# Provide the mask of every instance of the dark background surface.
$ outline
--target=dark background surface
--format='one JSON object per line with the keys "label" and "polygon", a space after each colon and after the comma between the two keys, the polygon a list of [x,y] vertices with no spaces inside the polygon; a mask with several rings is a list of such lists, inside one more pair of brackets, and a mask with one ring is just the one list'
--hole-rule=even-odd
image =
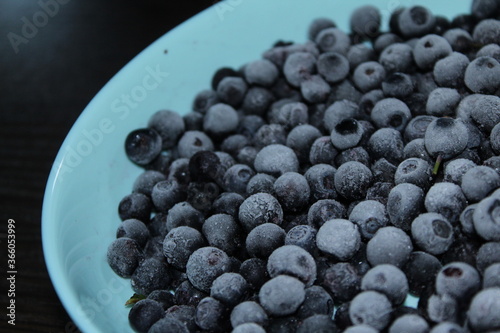
{"label": "dark background surface", "polygon": [[[41,210],[46,181],[58,150],[70,128],[84,108],[109,79],[142,50],[173,27],[216,2],[212,0],[194,1],[145,0],[141,1],[117,0],[58,0],[58,7],[47,7],[54,12],[44,21],[42,3],[53,3],[57,0],[0,0],[0,236],[1,272],[0,295],[0,332],[78,332],[62,306],[53,288],[47,272],[42,252],[41,233]],[[8,218],[15,220],[16,234],[16,327],[7,324],[6,307],[8,286],[6,280],[7,250],[6,235]],[[25,22],[33,23],[33,19],[38,19],[38,27],[30,31]]]}

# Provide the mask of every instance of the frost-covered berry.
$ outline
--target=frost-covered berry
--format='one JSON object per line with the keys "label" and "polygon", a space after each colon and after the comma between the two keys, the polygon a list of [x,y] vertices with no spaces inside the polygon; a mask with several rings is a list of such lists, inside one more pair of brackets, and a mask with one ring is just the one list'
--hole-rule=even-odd
{"label": "frost-covered berry", "polygon": [[283,211],[279,202],[275,197],[267,193],[257,193],[250,196],[240,205],[238,216],[239,220],[243,227],[247,232],[259,225],[266,223],[273,223],[281,226],[283,219]]}
{"label": "frost-covered berry", "polygon": [[169,110],[160,110],[155,113],[150,117],[148,122],[148,126],[156,131],[160,136],[162,140],[162,149],[168,149],[172,148],[176,145],[179,138],[185,131],[185,124],[183,118],[176,112]]}
{"label": "frost-covered berry", "polygon": [[256,171],[270,174],[274,176],[278,176],[287,172],[298,172],[299,163],[296,155],[292,149],[286,146],[279,144],[272,144],[261,149],[256,156],[254,163],[254,167]]}
{"label": "frost-covered berry", "polygon": [[[296,278],[285,275],[278,275],[267,282],[262,286],[259,292],[259,302],[269,315],[282,316],[289,315],[295,312],[302,303],[305,297],[304,284]],[[290,292],[292,290],[295,292]]]}
{"label": "frost-covered berry", "polygon": [[335,257],[341,260],[348,260],[359,250],[361,243],[361,236],[357,226],[348,220],[342,219],[333,219],[324,223],[318,231],[316,239],[316,242],[318,249]]}
{"label": "frost-covered berry", "polygon": [[388,264],[382,264],[374,267],[367,271],[363,277],[361,283],[361,290],[373,290],[382,293],[388,297],[394,305],[401,305],[405,300],[409,291],[408,282],[406,276],[398,267]]}
{"label": "frost-covered berry", "polygon": [[466,85],[472,92],[482,94],[493,94],[500,86],[500,65],[498,61],[491,57],[487,56],[483,56],[475,59],[467,67],[464,77],[464,81]]}
{"label": "frost-covered berry", "polygon": [[391,316],[392,308],[391,302],[388,299],[384,294],[374,291],[363,291],[353,298],[349,307],[349,316],[352,322],[357,325],[364,324],[368,325],[378,330],[382,330],[389,324]]}
{"label": "frost-covered berry", "polygon": [[359,162],[351,161],[343,164],[338,168],[334,178],[336,191],[345,198],[351,200],[361,199],[366,196],[366,192],[371,184],[373,176],[370,170],[366,166]]}
{"label": "frost-covered berry", "polygon": [[441,254],[448,250],[454,239],[452,225],[447,221],[445,217],[437,213],[423,213],[413,220],[411,227],[411,233],[416,245],[429,253],[436,255]]}
{"label": "frost-covered berry", "polygon": [[481,291],[475,295],[471,302],[467,315],[470,325],[476,332],[484,332],[491,329],[494,330],[500,326],[500,316],[497,315],[500,313],[500,288],[488,288]]}
{"label": "frost-covered berry", "polygon": [[474,227],[478,235],[484,239],[490,241],[500,241],[500,223],[498,223],[499,219],[500,205],[500,199],[492,196],[484,199],[480,201],[478,205],[474,211],[473,217]]}
{"label": "frost-covered berry", "polygon": [[479,274],[475,268],[463,262],[452,262],[442,267],[442,269],[437,273],[435,289],[438,294],[448,294],[457,299],[458,300],[463,300],[467,299],[476,293],[481,288],[481,279]]}
{"label": "frost-covered berry", "polygon": [[171,229],[166,236],[163,242],[163,253],[169,264],[178,269],[185,269],[186,265],[191,254],[196,250],[206,245],[206,242],[202,235],[198,230],[188,226],[181,226]]}
{"label": "frost-covered berry", "polygon": [[122,277],[126,278],[130,277],[143,259],[144,257],[139,245],[135,240],[125,237],[115,239],[109,246],[107,252],[107,261],[109,265],[116,274]]}
{"label": "frost-covered berry", "polygon": [[402,230],[392,226],[388,226],[379,229],[372,239],[367,243],[366,254],[368,260],[371,265],[387,264],[391,264],[401,268],[408,260],[413,248],[412,242],[409,236]]}
{"label": "frost-covered berry", "polygon": [[224,251],[214,247],[202,247],[193,252],[189,258],[186,265],[186,273],[189,280],[196,288],[202,291],[209,292],[212,284],[215,279],[222,274],[230,270],[230,259]]}
{"label": "frost-covered berry", "polygon": [[316,263],[312,255],[302,248],[294,245],[285,245],[278,248],[272,252],[268,259],[267,266],[268,273],[271,278],[281,275],[287,275],[295,277],[301,281],[307,286],[311,286],[314,282],[316,278]]}

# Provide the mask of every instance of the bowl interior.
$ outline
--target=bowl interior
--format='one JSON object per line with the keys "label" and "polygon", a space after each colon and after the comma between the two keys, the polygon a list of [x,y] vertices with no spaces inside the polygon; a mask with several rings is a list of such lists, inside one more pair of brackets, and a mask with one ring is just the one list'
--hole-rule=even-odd
{"label": "bowl interior", "polygon": [[[351,11],[369,1],[316,0],[312,2],[301,0],[276,1],[260,0],[230,0],[220,2],[166,34],[132,60],[99,92],[77,120],[60,149],[50,175],[46,189],[43,207],[42,226],[43,247],[48,270],[55,288],[63,304],[77,326],[84,332],[132,332],[127,319],[129,309],[123,303],[133,294],[129,280],[118,277],[109,267],[106,261],[106,252],[120,222],[117,212],[117,206],[122,197],[131,192],[133,182],[142,170],[128,161],[123,148],[124,139],[131,130],[145,126],[150,115],[159,109],[169,109],[184,114],[190,111],[193,98],[197,92],[210,87],[211,76],[216,69],[225,66],[239,67],[247,62],[257,59],[277,40],[305,42],[308,23],[316,17],[330,17],[346,32]],[[370,4],[381,8],[386,28],[389,15],[396,7],[421,4],[444,16],[450,17],[468,10],[468,1],[394,0],[371,0]]]}

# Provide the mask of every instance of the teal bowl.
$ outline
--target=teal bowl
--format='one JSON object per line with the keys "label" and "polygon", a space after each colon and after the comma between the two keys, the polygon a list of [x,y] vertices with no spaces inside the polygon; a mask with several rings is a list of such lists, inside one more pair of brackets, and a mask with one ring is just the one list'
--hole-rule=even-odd
{"label": "teal bowl", "polygon": [[369,3],[379,7],[383,15],[385,31],[390,13],[398,6],[425,5],[435,13],[449,17],[469,11],[470,1],[400,0],[358,0],[354,1],[332,0],[230,0],[219,2],[167,33],[138,55],[109,81],[84,110],[63,142],[48,179],[43,205],[42,224],[43,250],[49,274],[60,300],[76,325],[84,332],[132,332],[127,319],[129,310],[123,304],[133,294],[129,280],[118,277],[106,263],[106,249],[114,238],[120,220],[117,213],[117,206],[122,197],[131,192],[133,182],[142,170],[127,160],[123,146],[124,139],[131,130],[145,126],[150,115],[159,109],[169,109],[184,114],[191,111],[191,103],[197,92],[210,87],[211,76],[218,67],[229,66],[236,68],[259,57],[277,40],[305,42],[308,24],[316,17],[329,17],[347,32],[350,13],[357,7]]}

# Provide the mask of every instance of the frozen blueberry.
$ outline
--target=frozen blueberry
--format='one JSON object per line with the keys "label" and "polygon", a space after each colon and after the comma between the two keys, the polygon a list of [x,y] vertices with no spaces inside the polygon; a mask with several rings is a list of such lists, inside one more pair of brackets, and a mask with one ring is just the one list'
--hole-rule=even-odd
{"label": "frozen blueberry", "polygon": [[319,228],[327,221],[333,219],[346,218],[346,210],[344,206],[336,200],[330,199],[323,199],[315,202],[309,209],[307,219],[309,225],[315,228]]}
{"label": "frozen blueberry", "polygon": [[264,260],[257,258],[251,258],[246,260],[241,264],[239,272],[247,281],[251,287],[255,290],[260,288],[269,278],[267,271],[266,263]]}
{"label": "frozen blueberry", "polygon": [[477,206],[477,202],[476,204],[471,204],[464,208],[460,215],[459,220],[462,232],[467,235],[471,236],[475,235],[475,231],[473,221],[473,215],[474,211]]}
{"label": "frozen blueberry", "polygon": [[475,59],[467,66],[464,77],[464,81],[466,85],[472,92],[482,94],[494,94],[500,86],[500,65],[498,61],[491,57],[487,56],[483,56]]}
{"label": "frozen blueberry", "polygon": [[435,287],[438,294],[448,294],[457,299],[458,300],[466,300],[477,292],[481,286],[481,279],[479,274],[474,267],[462,262],[452,262],[442,267],[442,268],[438,273],[436,277],[436,283]]}
{"label": "frozen blueberry", "polygon": [[359,249],[361,245],[361,236],[358,227],[353,223],[348,220],[342,219],[331,219],[333,220],[326,221],[320,228],[317,233],[316,242],[318,249],[339,259],[344,261],[350,259]]}
{"label": "frozen blueberry", "polygon": [[293,212],[297,212],[303,209],[309,201],[310,195],[310,188],[307,179],[302,175],[296,172],[286,172],[275,180],[274,185],[274,193],[284,211]]}
{"label": "frozen blueberry", "polygon": [[235,164],[226,171],[223,178],[224,189],[228,192],[235,192],[241,194],[245,194],[246,192],[247,185],[251,178],[255,175],[255,171],[247,165],[243,164]]}
{"label": "frozen blueberry", "polygon": [[153,188],[155,184],[161,181],[166,180],[166,176],[161,172],[154,170],[146,170],[141,174],[137,177],[133,185],[133,192],[141,193],[150,196]]}
{"label": "frozen blueberry", "polygon": [[248,233],[246,240],[246,249],[249,255],[252,256],[267,259],[272,252],[283,245],[284,245],[284,242],[286,234],[284,230],[279,226],[273,223],[265,223],[257,226]]}
{"label": "frozen blueberry", "polygon": [[371,113],[371,119],[377,127],[381,128],[388,127],[401,131],[403,130],[408,122],[411,118],[411,114],[410,110],[406,104],[400,100],[395,98],[386,98],[377,102],[374,107]]}
{"label": "frozen blueberry", "polygon": [[426,130],[424,138],[425,146],[430,155],[434,157],[442,156],[440,157],[445,160],[455,156],[462,152],[466,148],[468,140],[468,130],[467,128],[461,119],[445,118],[437,118],[429,124]]}
{"label": "frozen blueberry", "polygon": [[167,266],[164,262],[154,258],[148,258],[142,261],[131,276],[131,286],[135,293],[142,295],[148,295],[155,290],[168,288],[171,281],[171,278]]}
{"label": "frozen blueberry", "polygon": [[241,134],[233,134],[228,136],[221,142],[220,147],[221,151],[225,152],[233,156],[237,154],[242,148],[249,145],[250,143],[249,138]]}
{"label": "frozen blueberry", "polygon": [[266,313],[262,307],[257,303],[253,301],[246,301],[242,302],[235,306],[231,312],[230,317],[231,324],[233,328],[246,323],[254,323],[262,326],[266,325],[268,321],[268,317]]}
{"label": "frozen blueberry", "polygon": [[361,277],[356,267],[349,263],[345,262],[339,262],[341,263],[334,264],[327,268],[322,275],[322,279],[320,283],[332,296],[335,302],[348,302],[360,291]]}
{"label": "frozen blueberry", "polygon": [[303,97],[307,102],[312,103],[320,103],[325,101],[328,97],[331,91],[330,85],[319,75],[313,75],[301,82],[300,87],[301,93]]}
{"label": "frozen blueberry", "polygon": [[401,305],[405,300],[409,291],[408,282],[406,276],[401,269],[393,265],[387,264],[381,264],[372,268],[366,272],[361,281],[361,289],[365,291],[367,290],[371,290],[379,292],[385,295],[395,305]]}
{"label": "frozen blueberry", "polygon": [[292,276],[300,280],[307,286],[311,286],[316,279],[316,263],[312,255],[301,247],[294,245],[285,245],[274,250],[268,259],[267,268],[269,275],[272,278],[282,274]]}
{"label": "frozen blueberry", "polygon": [[[301,281],[293,277],[285,275],[278,275],[267,282],[262,286],[259,292],[259,299],[260,303],[267,313],[274,316],[285,316],[293,313],[297,310],[304,300],[305,296],[304,285]],[[290,292],[292,290],[295,292]]]}
{"label": "frozen blueberry", "polygon": [[265,333],[266,331],[262,327],[255,323],[246,323],[236,326],[232,331],[232,333]]}
{"label": "frozen blueberry", "polygon": [[412,6],[414,7],[404,8],[398,16],[398,27],[404,37],[408,38],[415,37],[419,37],[429,33],[434,29],[436,20],[434,15],[426,8],[421,6]]}
{"label": "frozen blueberry", "polygon": [[334,165],[335,158],[338,153],[333,145],[329,136],[323,136],[316,139],[313,143],[310,148],[309,155],[309,162],[314,165],[315,164],[325,164]]}
{"label": "frozen blueberry", "polygon": [[121,237],[113,241],[109,246],[107,250],[107,262],[114,272],[118,275],[125,278],[131,277],[135,270],[142,261],[144,257],[139,245],[135,240],[125,237]]}
{"label": "frozen blueberry", "polygon": [[299,163],[296,155],[292,149],[286,146],[278,144],[272,144],[261,149],[255,158],[254,167],[257,172],[262,172],[278,176],[287,172],[298,172]]}
{"label": "frozen blueberry", "polygon": [[470,116],[473,121],[477,123],[478,127],[487,133],[490,133],[493,128],[500,122],[500,97],[492,95],[476,95],[475,103],[472,104],[470,110]]}
{"label": "frozen blueberry", "polygon": [[248,232],[257,226],[266,223],[273,223],[281,226],[283,219],[283,211],[279,202],[275,197],[267,193],[257,193],[250,196],[240,205],[238,217],[240,222],[244,229]]}
{"label": "frozen blueberry", "polygon": [[262,192],[265,193],[274,194],[273,185],[276,179],[272,176],[264,173],[258,173],[252,177],[249,181],[247,185],[246,192],[247,194],[251,195]]}
{"label": "frozen blueberry", "polygon": [[322,136],[322,133],[315,127],[311,125],[307,124],[302,124],[304,125],[299,125],[292,129],[287,136],[286,145],[292,149],[293,149],[296,155],[299,160],[299,162],[304,163],[308,161],[310,153],[310,148],[314,141]]}
{"label": "frozen blueberry", "polygon": [[409,158],[400,163],[397,168],[394,178],[395,184],[410,183],[416,185],[425,190],[429,188],[431,184],[430,183],[432,179],[432,169],[430,164],[424,160],[419,158]]}
{"label": "frozen blueberry", "polygon": [[445,217],[437,213],[423,213],[414,219],[411,225],[411,233],[416,245],[425,251],[431,254],[438,255],[443,253],[449,249],[454,240],[453,229],[450,223],[446,219]]}
{"label": "frozen blueberry", "polygon": [[361,235],[364,239],[371,239],[376,232],[379,228],[384,227],[388,224],[388,218],[386,213],[385,206],[379,202],[372,200],[365,200],[357,204],[352,210],[349,216],[349,220],[357,225],[360,231]]}
{"label": "frozen blueberry", "polygon": [[153,325],[164,316],[164,312],[161,304],[153,300],[149,299],[143,299],[134,304],[128,315],[129,322],[133,329],[141,333],[148,332]]}
{"label": "frozen blueberry", "polygon": [[[253,116],[258,116],[263,115],[274,100],[275,99],[272,93],[268,89],[256,86],[249,88],[246,94],[241,107],[245,114]],[[240,121],[239,127],[244,127],[248,125],[242,125]],[[242,133],[246,135],[248,133]]]}
{"label": "frozen blueberry", "polygon": [[193,112],[186,113],[183,117],[183,118],[185,125],[185,130],[188,131],[201,131],[203,126],[203,120],[204,114],[201,113],[196,111],[191,111]]}
{"label": "frozen blueberry", "polygon": [[159,333],[163,332],[180,333],[190,333],[189,329],[185,323],[171,316],[165,316],[154,323],[147,332],[150,333]]}
{"label": "frozen blueberry", "polygon": [[495,263],[500,263],[500,242],[487,242],[482,245],[479,249],[476,256],[476,266],[478,270],[482,273],[484,273],[485,269],[489,266]]}
{"label": "frozen blueberry", "polygon": [[119,238],[124,237],[132,239],[136,241],[139,246],[144,247],[148,239],[150,234],[148,229],[144,223],[136,219],[127,219],[122,222],[118,228],[116,233],[116,237]]}
{"label": "frozen blueberry", "polygon": [[500,21],[495,19],[486,19],[479,22],[475,27],[473,31],[473,35],[474,41],[482,45],[485,45],[493,43],[500,44]]}
{"label": "frozen blueberry", "polygon": [[330,138],[333,145],[336,149],[341,150],[349,149],[358,145],[362,137],[363,133],[363,129],[356,119],[350,118],[346,118],[341,121],[335,125],[331,132]]}
{"label": "frozen blueberry", "polygon": [[483,332],[492,330],[492,332],[500,326],[500,318],[497,313],[500,313],[500,288],[496,287],[494,288],[488,288],[481,291],[474,296],[470,305],[467,315],[470,326],[474,329],[475,332]]}
{"label": "frozen blueberry", "polygon": [[413,64],[413,56],[412,49],[409,45],[402,43],[395,43],[386,47],[382,52],[379,57],[379,62],[385,69],[387,73],[391,73],[398,72],[407,73],[411,71]]}
{"label": "frozen blueberry", "polygon": [[[360,43],[361,44],[355,44],[350,47],[346,57],[350,68],[356,68],[360,64],[364,62],[375,60],[376,57],[375,52],[372,48],[364,44]],[[319,67],[318,70],[319,72]]]}
{"label": "frozen blueberry", "polygon": [[363,291],[354,297],[351,302],[349,308],[349,316],[352,322],[356,325],[366,324],[378,330],[382,330],[389,324],[391,316],[392,308],[391,302],[388,299],[384,294],[374,291]]}
{"label": "frozen blueberry", "polygon": [[356,147],[352,148],[342,151],[336,156],[335,161],[335,165],[342,165],[348,162],[358,162],[366,166],[370,166],[370,161],[371,161],[369,153],[361,146]]}
{"label": "frozen blueberry", "polygon": [[425,319],[419,315],[415,314],[407,314],[397,318],[391,325],[389,328],[389,333],[397,333],[401,332],[412,333],[427,333],[429,330],[429,325]]}
{"label": "frozen blueberry", "polygon": [[410,95],[414,90],[414,84],[412,78],[408,74],[397,72],[388,75],[382,83],[382,89],[386,97],[390,97],[399,98],[404,98]]}
{"label": "frozen blueberry", "polygon": [[184,157],[189,158],[199,151],[206,150],[212,151],[214,148],[212,140],[204,133],[199,131],[186,131],[180,139],[178,143],[178,152],[180,157]]}
{"label": "frozen blueberry", "polygon": [[496,12],[499,7],[497,2],[493,0],[473,0],[472,3],[471,8],[471,12],[474,17],[478,19],[483,19],[494,16]]}
{"label": "frozen blueberry", "polygon": [[210,292],[210,296],[229,306],[233,306],[241,302],[245,297],[249,287],[247,282],[240,274],[234,273],[224,273],[215,279],[211,287]]}
{"label": "frozen blueberry", "polygon": [[212,77],[211,86],[213,90],[217,90],[218,85],[222,80],[223,79],[227,77],[241,77],[240,73],[234,69],[229,67],[221,67],[215,71]]}
{"label": "frozen blueberry", "polygon": [[427,301],[426,310],[428,318],[432,321],[438,323],[449,321],[454,322],[458,321],[458,317],[459,313],[458,304],[457,300],[448,294],[432,294]]}
{"label": "frozen blueberry", "polygon": [[185,129],[185,124],[183,118],[177,113],[173,111],[167,110],[160,110],[155,113],[150,117],[148,122],[148,126],[157,132],[160,136],[162,140],[162,149],[168,149],[173,148],[177,142],[180,136],[184,133]]}
{"label": "frozen blueberry", "polygon": [[371,154],[371,158],[377,160],[381,158],[384,158],[391,163],[397,165],[399,164],[403,157],[403,148],[404,146],[401,133],[397,130],[392,128],[381,128],[374,133],[373,133],[368,141],[368,150]]}
{"label": "frozen blueberry", "polygon": [[421,251],[416,251],[411,253],[410,257],[403,270],[408,278],[409,290],[413,295],[419,296],[427,289],[429,285],[433,285],[437,274],[442,266],[439,260],[434,256],[428,253]]}
{"label": "frozen blueberry", "polygon": [[388,197],[390,192],[394,186],[395,185],[390,182],[375,182],[373,186],[367,191],[366,200],[373,200],[381,203],[385,206],[386,206]]}
{"label": "frozen blueberry", "polygon": [[296,332],[298,333],[319,332],[336,332],[337,328],[331,316],[323,314],[315,314],[303,320],[299,325]]}
{"label": "frozen blueberry", "polygon": [[312,254],[314,254],[317,248],[316,244],[316,240],[317,230],[313,227],[309,225],[297,225],[289,230],[286,234],[284,244],[287,245],[295,245],[300,247]]}
{"label": "frozen blueberry", "polygon": [[298,102],[285,103],[278,111],[275,120],[279,125],[282,125],[287,131],[299,125],[308,123],[308,107],[304,103]]}
{"label": "frozen blueberry", "polygon": [[247,83],[242,78],[238,77],[229,77],[229,76],[222,79],[217,86],[217,94],[220,100],[224,103],[228,104],[233,107],[239,106],[243,100],[247,91],[248,87]]}
{"label": "frozen blueberry", "polygon": [[476,165],[472,160],[460,158],[456,158],[446,163],[444,171],[444,181],[449,182],[456,183],[454,184],[460,185],[462,181],[463,176],[466,172],[472,168],[476,167]]}
{"label": "frozen blueberry", "polygon": [[500,289],[500,263],[496,263],[491,265],[487,267],[483,274],[483,282],[482,287],[483,289],[496,287]]}
{"label": "frozen blueberry", "polygon": [[357,8],[351,15],[350,20],[350,27],[352,32],[356,35],[361,37],[372,38],[376,37],[379,33],[380,26],[381,22],[381,15],[379,10],[377,7],[370,5],[366,5]]}
{"label": "frozen blueberry", "polygon": [[188,226],[197,229],[201,227],[204,221],[204,218],[202,213],[194,208],[187,202],[181,202],[174,205],[168,212],[166,219],[166,228],[168,232],[175,228],[181,226]]}
{"label": "frozen blueberry", "polygon": [[206,243],[201,233],[196,229],[186,226],[180,226],[170,230],[163,242],[163,253],[166,258],[168,263],[178,269],[185,269],[186,265],[191,254],[196,250],[206,244]]}
{"label": "frozen blueberry", "polygon": [[238,115],[236,111],[228,104],[219,103],[210,107],[207,111],[204,117],[203,123],[203,127],[204,131],[213,135],[214,136],[221,136],[235,131],[238,125]]}
{"label": "frozen blueberry", "polygon": [[315,315],[328,315],[330,319],[333,313],[334,305],[333,299],[327,291],[323,287],[316,285],[314,285],[305,289],[305,297],[304,301],[297,311],[297,317],[304,319]]}
{"label": "frozen blueberry", "polygon": [[214,90],[206,89],[201,91],[195,96],[195,97],[193,101],[193,111],[198,112],[202,114],[205,114],[208,109],[213,105],[218,103],[219,101],[217,94]]}
{"label": "frozen blueberry", "polygon": [[254,84],[268,87],[274,83],[278,76],[278,70],[276,66],[270,61],[266,59],[260,59],[246,64],[244,69],[244,73],[246,81],[250,84]]}
{"label": "frozen blueberry", "polygon": [[321,30],[316,36],[315,41],[319,49],[323,52],[337,52],[343,55],[346,55],[348,51],[351,44],[349,36],[341,30],[335,27],[332,27]]}
{"label": "frozen blueberry", "polygon": [[[188,279],[186,279],[177,286],[174,293],[174,297],[177,304],[183,306],[196,307],[202,299],[208,296],[208,294],[197,289],[190,283]],[[171,311],[175,309],[169,309]]]}
{"label": "frozen blueberry", "polygon": [[357,66],[353,74],[353,80],[355,84],[362,92],[366,92],[380,87],[382,83],[386,76],[386,72],[383,66],[377,62],[373,61],[368,61]]}
{"label": "frozen blueberry", "polygon": [[441,322],[433,327],[430,331],[429,333],[465,333],[464,329],[460,326],[458,324],[451,322]]}
{"label": "frozen blueberry", "polygon": [[299,87],[301,83],[316,71],[316,59],[314,55],[308,52],[297,52],[292,54],[287,57],[283,67],[283,73],[289,84],[295,87]]}
{"label": "frozen blueberry", "polygon": [[316,164],[308,169],[304,175],[309,185],[311,193],[311,198],[315,201],[325,199],[337,199],[337,194],[334,182],[334,178],[336,171],[334,167],[328,164]]}
{"label": "frozen blueberry", "polygon": [[426,108],[427,114],[434,116],[440,117],[447,116],[454,116],[455,112],[455,109],[460,101],[461,97],[457,90],[452,88],[438,88],[433,90],[429,96],[427,101]]}
{"label": "frozen blueberry", "polygon": [[470,62],[468,58],[461,53],[457,52],[453,52],[453,53],[437,61],[434,66],[433,73],[434,78],[436,82],[439,86],[453,88],[457,87],[461,87],[464,83],[464,78],[465,72]]}
{"label": "frozen blueberry", "polygon": [[373,44],[374,50],[379,54],[387,47],[390,45],[403,42],[402,38],[399,36],[393,33],[388,32],[390,33],[383,33],[375,39],[375,40]]}
{"label": "frozen blueberry", "polygon": [[496,44],[497,43],[494,43],[483,46],[476,54],[476,57],[489,56],[493,58],[498,61],[500,61],[500,45]]}
{"label": "frozen blueberry", "polygon": [[221,330],[222,331],[229,328],[228,318],[229,314],[228,308],[221,302],[211,297],[206,297],[200,301],[196,308],[195,319],[196,323],[201,329],[209,331]]}
{"label": "frozen blueberry", "polygon": [[325,110],[324,117],[323,119],[325,127],[328,131],[332,131],[338,123],[339,124],[343,120],[349,118],[358,118],[359,112],[358,105],[352,101],[346,100],[340,100],[335,102]]}
{"label": "frozen blueberry", "polygon": [[500,199],[496,197],[492,196],[484,199],[480,201],[474,212],[473,217],[474,227],[478,235],[484,239],[490,241],[500,241]]}
{"label": "frozen blueberry", "polygon": [[369,263],[373,266],[381,264],[391,264],[401,268],[408,260],[413,248],[412,242],[409,236],[402,230],[392,226],[388,226],[379,229],[371,240],[367,243],[366,254]]}
{"label": "frozen blueberry", "polygon": [[279,124],[264,124],[258,129],[253,138],[253,144],[257,147],[264,147],[273,144],[286,144],[286,131],[284,126]]}
{"label": "frozen blueberry", "polygon": [[351,326],[344,330],[344,333],[375,333],[379,332],[378,330],[368,325],[353,325],[355,326]]}
{"label": "frozen blueberry", "polygon": [[372,182],[372,174],[369,168],[359,162],[351,161],[353,162],[347,162],[343,164],[338,168],[334,178],[335,188],[340,195],[349,200],[353,200],[360,199],[366,196],[366,192]]}
{"label": "frozen blueberry", "polygon": [[238,250],[242,243],[241,236],[241,232],[239,224],[235,221],[231,215],[223,214],[215,214],[206,219],[203,224],[202,231],[209,245],[218,248],[231,255]]}
{"label": "frozen blueberry", "polygon": [[491,192],[500,186],[500,176],[494,169],[484,166],[476,166],[471,168],[463,175],[461,185],[462,190],[469,202],[477,202],[483,199]]}
{"label": "frozen blueberry", "polygon": [[133,218],[141,221],[144,223],[149,223],[152,209],[152,203],[149,197],[141,193],[132,193],[127,195],[121,200],[119,204],[118,211],[120,217],[122,221],[124,220]]}
{"label": "frozen blueberry", "polygon": [[171,179],[175,179],[178,182],[183,185],[186,185],[191,181],[189,173],[189,159],[187,158],[178,158],[174,160],[170,166],[168,171],[167,180]]}
{"label": "frozen blueberry", "polygon": [[129,159],[133,162],[140,165],[145,165],[151,163],[160,153],[162,149],[162,137],[154,129],[148,128],[138,129],[130,132],[125,141],[125,151]]}
{"label": "frozen blueberry", "polygon": [[208,292],[214,280],[223,273],[228,272],[230,267],[229,262],[230,262],[229,258],[225,252],[215,247],[202,247],[193,252],[189,258],[186,265],[186,271],[188,279],[193,285],[195,287],[203,291]]}
{"label": "frozen blueberry", "polygon": [[176,204],[186,199],[186,193],[184,188],[176,179],[171,179],[159,182],[154,186],[151,194],[151,198],[153,203],[156,210],[162,212],[166,212]]}
{"label": "frozen blueberry", "polygon": [[466,198],[460,186],[452,183],[445,182],[441,182],[433,185],[429,190],[426,195],[424,203],[427,211],[438,213],[445,217],[449,222],[455,224],[458,220],[460,214],[467,204]]}
{"label": "frozen blueberry", "polygon": [[161,304],[164,310],[166,310],[175,304],[175,301],[174,296],[170,291],[165,289],[166,290],[155,290],[150,293],[147,297],[149,299],[155,300]]}
{"label": "frozen blueberry", "polygon": [[308,29],[308,38],[313,41],[314,41],[318,33],[322,30],[328,28],[336,27],[336,24],[329,18],[323,17],[319,17],[310,22]]}
{"label": "frozen blueberry", "polygon": [[446,39],[440,36],[434,34],[430,34],[423,37],[419,39],[414,48],[413,53],[415,62],[420,69],[424,70],[428,70],[433,69],[434,65],[437,61],[450,55],[453,51],[451,46]]}
{"label": "frozen blueberry", "polygon": [[394,183],[394,175],[396,171],[397,167],[395,166],[384,158],[380,158],[373,163],[371,167],[371,170],[373,174],[374,179],[374,183],[381,182]]}

